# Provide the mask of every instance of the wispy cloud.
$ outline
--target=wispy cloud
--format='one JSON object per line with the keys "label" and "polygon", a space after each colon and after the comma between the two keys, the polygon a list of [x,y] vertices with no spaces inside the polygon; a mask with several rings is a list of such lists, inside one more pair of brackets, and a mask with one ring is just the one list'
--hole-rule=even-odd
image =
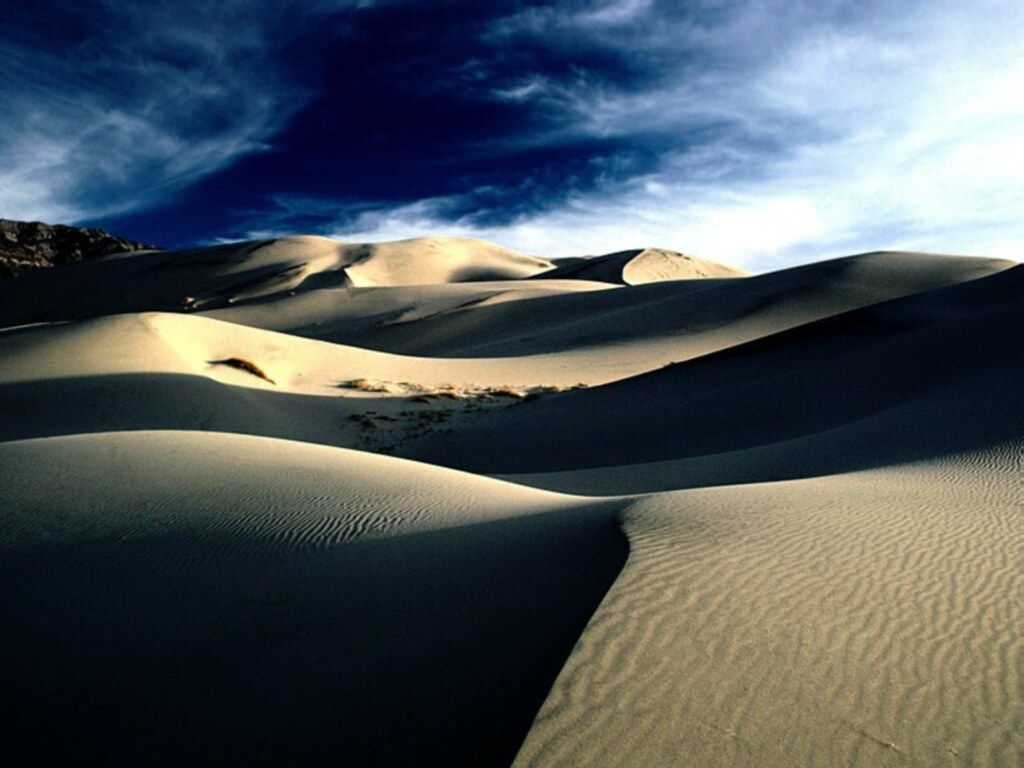
{"label": "wispy cloud", "polygon": [[57,220],[107,219],[139,238],[170,243],[237,235],[308,231],[361,239],[384,239],[433,231],[482,236],[525,250],[559,256],[658,244],[759,269],[863,249],[894,247],[1021,256],[1024,221],[1024,6],[1012,0],[965,3],[937,0],[787,2],[771,0],[495,2],[392,0],[352,13],[368,3],[343,0],[116,3],[112,0],[42,18],[65,27],[60,38],[13,19],[0,43],[0,215]]}
{"label": "wispy cloud", "polygon": [[[861,17],[838,5],[808,13],[756,4],[736,6],[714,19],[662,18],[647,22],[648,46],[673,44],[681,55],[648,49],[658,73],[640,87],[611,87],[568,77],[553,83],[526,72],[521,87],[496,91],[495,98],[538,99],[574,115],[561,129],[580,135],[676,134],[679,142],[667,145],[657,170],[570,196],[556,207],[500,226],[477,226],[469,218],[447,219],[452,201],[440,199],[364,213],[337,228],[339,236],[390,237],[429,229],[474,234],[550,255],[599,252],[646,244],[675,247],[759,269],[868,248],[895,247],[1003,255],[1019,259],[1024,253],[1024,43],[1024,9],[1017,3],[965,4],[920,4],[875,8]],[[567,45],[561,31],[573,24],[576,42],[595,11],[527,12],[495,25],[503,36],[531,36]]]}
{"label": "wispy cloud", "polygon": [[111,215],[167,201],[172,194],[250,153],[260,152],[309,95],[282,71],[276,54],[305,19],[328,9],[327,5],[282,3],[270,9],[235,0],[217,4],[193,2],[122,3],[111,1],[53,8],[54,14],[5,24],[10,32],[0,43],[0,111],[0,215],[63,221]]}

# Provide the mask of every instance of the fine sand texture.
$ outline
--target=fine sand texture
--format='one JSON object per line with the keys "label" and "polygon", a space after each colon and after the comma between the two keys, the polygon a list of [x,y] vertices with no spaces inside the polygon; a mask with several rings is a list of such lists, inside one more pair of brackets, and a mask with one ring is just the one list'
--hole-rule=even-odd
{"label": "fine sand texture", "polygon": [[555,269],[542,274],[545,279],[563,277],[633,285],[662,281],[709,278],[725,278],[743,276],[748,274],[745,270],[697,258],[693,256],[658,248],[646,248],[613,253],[602,256],[562,259]]}
{"label": "fine sand texture", "polygon": [[627,547],[609,507],[392,458],[256,437],[190,432],[136,431],[0,443],[4,509],[0,662],[8,753],[19,764],[320,764],[335,757],[346,765],[492,765],[509,763],[561,664],[624,560]]}
{"label": "fine sand texture", "polygon": [[469,238],[428,237],[376,245],[302,236],[159,253],[122,254],[16,277],[0,283],[0,711],[9,763],[20,765],[675,766],[1020,766],[1024,758],[1024,265],[979,257],[876,251],[757,274],[658,247],[555,262]]}
{"label": "fine sand texture", "polygon": [[1024,601],[1021,478],[1024,471],[1024,440],[1000,448],[938,461],[804,480],[675,492],[644,497],[629,505],[622,520],[630,542],[629,562],[585,630],[528,736],[516,765],[884,766],[1018,765],[1024,744],[1021,728],[1024,638],[1019,630]]}

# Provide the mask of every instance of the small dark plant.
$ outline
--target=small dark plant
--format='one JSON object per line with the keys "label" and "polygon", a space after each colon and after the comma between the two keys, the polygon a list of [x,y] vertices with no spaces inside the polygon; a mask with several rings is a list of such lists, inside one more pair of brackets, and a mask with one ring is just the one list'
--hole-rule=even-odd
{"label": "small dark plant", "polygon": [[207,361],[213,365],[223,365],[237,369],[258,377],[276,386],[276,382],[272,379],[258,366],[250,361],[241,358],[233,357],[223,359]]}

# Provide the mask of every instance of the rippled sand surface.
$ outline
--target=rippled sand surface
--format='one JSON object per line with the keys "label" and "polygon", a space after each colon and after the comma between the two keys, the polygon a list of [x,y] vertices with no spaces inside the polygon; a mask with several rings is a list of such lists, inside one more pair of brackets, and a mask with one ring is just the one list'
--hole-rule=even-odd
{"label": "rippled sand surface", "polygon": [[626,567],[588,625],[535,722],[518,759],[517,765],[879,766],[1017,766],[1024,744],[1021,727],[1024,641],[1020,628],[1023,602],[1024,525],[1021,506],[1024,442],[991,451],[927,463],[821,478],[659,494],[632,502],[623,517],[631,548]]}
{"label": "rippled sand surface", "polygon": [[637,249],[559,264],[468,238],[428,238],[377,244],[293,237],[172,252],[148,252],[87,261],[0,282],[0,714],[11,764],[467,766],[1017,767],[1024,763],[1024,266],[994,259],[901,252],[867,253],[756,275],[662,248]]}

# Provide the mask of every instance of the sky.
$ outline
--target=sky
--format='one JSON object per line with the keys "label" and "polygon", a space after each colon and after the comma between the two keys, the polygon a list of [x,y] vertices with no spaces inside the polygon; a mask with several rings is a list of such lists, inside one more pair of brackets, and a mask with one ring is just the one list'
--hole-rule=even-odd
{"label": "sky", "polygon": [[352,241],[378,241],[431,234],[479,236],[519,250],[554,257],[603,253],[645,246],[665,247],[759,271],[879,248],[1024,257],[1024,2],[932,0],[833,2],[599,0],[562,2],[329,0],[121,2],[1,2],[4,20],[0,56],[0,217],[97,226],[167,248],[286,234],[321,234]]}

